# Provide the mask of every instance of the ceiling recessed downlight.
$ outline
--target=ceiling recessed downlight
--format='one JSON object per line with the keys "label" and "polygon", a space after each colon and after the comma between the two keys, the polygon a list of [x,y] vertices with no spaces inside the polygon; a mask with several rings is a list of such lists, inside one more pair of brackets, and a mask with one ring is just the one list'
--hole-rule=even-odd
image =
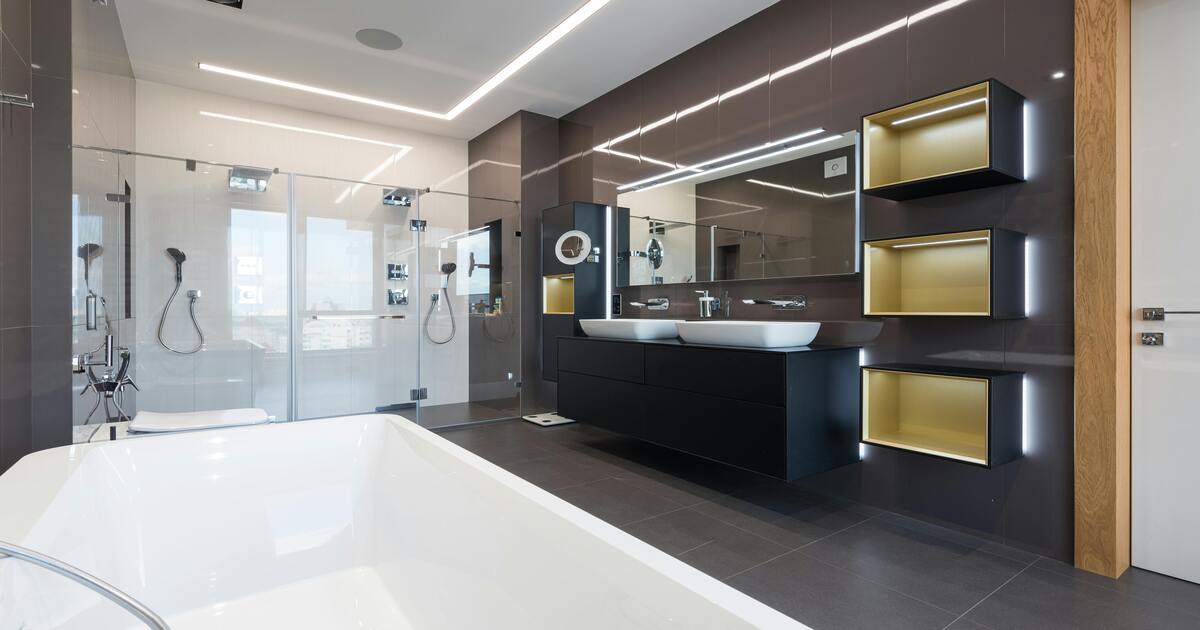
{"label": "ceiling recessed downlight", "polygon": [[612,0],[588,0],[585,4],[553,28],[445,113],[441,113],[337,91],[287,80],[205,63],[197,63],[199,69],[226,75],[369,105],[446,120],[452,120],[522,68],[597,12]]}
{"label": "ceiling recessed downlight", "polygon": [[392,51],[400,49],[403,44],[402,39],[394,33],[382,29],[372,28],[365,28],[356,32],[355,37],[360,43],[366,46],[377,50],[388,51]]}

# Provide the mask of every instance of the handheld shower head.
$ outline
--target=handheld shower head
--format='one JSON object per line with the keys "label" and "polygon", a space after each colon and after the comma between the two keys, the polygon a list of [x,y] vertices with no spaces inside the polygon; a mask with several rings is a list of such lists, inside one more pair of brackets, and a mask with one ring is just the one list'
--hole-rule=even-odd
{"label": "handheld shower head", "polygon": [[441,271],[443,275],[442,282],[442,288],[444,289],[448,288],[450,275],[456,271],[457,267],[456,263],[452,262],[441,264]]}
{"label": "handheld shower head", "polygon": [[176,268],[176,283],[182,282],[182,269],[183,263],[186,259],[186,255],[180,250],[176,248],[166,248],[166,254],[174,260]]}

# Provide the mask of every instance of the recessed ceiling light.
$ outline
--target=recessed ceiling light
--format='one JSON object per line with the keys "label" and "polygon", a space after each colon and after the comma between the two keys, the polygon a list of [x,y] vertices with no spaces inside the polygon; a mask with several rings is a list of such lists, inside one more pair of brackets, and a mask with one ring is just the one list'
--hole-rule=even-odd
{"label": "recessed ceiling light", "polygon": [[1061,71],[1052,72],[1051,78],[1056,80],[1060,79],[1065,78],[1066,74],[1065,71]]}
{"label": "recessed ceiling light", "polygon": [[377,50],[388,51],[392,51],[400,49],[403,44],[402,39],[394,33],[382,29],[372,28],[365,28],[356,32],[355,37],[360,43],[366,46]]}
{"label": "recessed ceiling light", "polygon": [[436,112],[295,82],[200,62],[197,67],[203,70],[340,99],[445,120],[452,120],[565,36],[612,0],[590,0],[578,9],[445,113]]}

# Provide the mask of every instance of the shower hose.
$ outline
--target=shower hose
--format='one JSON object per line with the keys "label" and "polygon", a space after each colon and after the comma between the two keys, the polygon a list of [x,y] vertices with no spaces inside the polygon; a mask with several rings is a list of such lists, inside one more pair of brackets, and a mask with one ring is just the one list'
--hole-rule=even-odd
{"label": "shower hose", "polygon": [[451,301],[450,302],[447,289],[443,287],[441,292],[446,304],[450,316],[451,328],[449,336],[445,339],[440,341],[434,338],[430,332],[430,324],[432,320],[434,310],[437,304],[436,300],[431,300],[429,309],[424,322],[424,331],[427,338],[430,342],[439,345],[443,345],[449,343],[454,337],[456,333],[456,323],[454,319]]}
{"label": "shower hose", "polygon": [[178,280],[163,309],[157,329],[157,341],[165,349],[173,353],[183,355],[195,354],[203,348],[204,342],[204,334],[197,320],[195,312],[195,304],[198,298],[194,296],[189,296],[189,313],[192,323],[199,338],[198,343],[192,348],[188,350],[182,350],[171,347],[163,340],[163,332],[166,318],[175,299],[181,287],[182,281]]}

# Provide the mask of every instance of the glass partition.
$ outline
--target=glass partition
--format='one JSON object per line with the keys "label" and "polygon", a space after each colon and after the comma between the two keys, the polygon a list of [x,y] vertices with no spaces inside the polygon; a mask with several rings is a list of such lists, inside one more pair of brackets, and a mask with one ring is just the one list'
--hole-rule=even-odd
{"label": "glass partition", "polygon": [[76,442],[117,435],[115,424],[144,411],[165,413],[260,408],[278,422],[367,413],[398,413],[432,428],[521,415],[520,211],[517,203],[448,192],[434,192],[98,149],[75,149],[73,333],[75,360],[85,368],[76,375]]}
{"label": "glass partition", "polygon": [[416,298],[423,320],[421,339],[421,376],[429,397],[421,403],[421,424],[436,427],[520,416],[521,342],[520,280],[521,268],[520,208],[516,203],[433,190],[419,197],[421,216],[428,224],[421,236],[423,244],[419,294]]}
{"label": "glass partition", "polygon": [[260,407],[279,420],[288,418],[289,323],[288,318],[288,177],[265,172],[254,186],[245,186],[233,168],[138,155],[136,159],[137,184],[133,196],[135,243],[133,250],[136,333],[132,347],[139,393],[136,409],[163,412],[198,411]]}
{"label": "glass partition", "polygon": [[417,250],[417,234],[409,223],[417,219],[414,191],[316,177],[294,176],[294,265],[297,344],[295,362],[296,420],[376,412],[397,412],[416,420],[415,415],[404,412],[417,406],[412,393],[419,388],[417,337],[420,324],[413,293],[421,268]]}

